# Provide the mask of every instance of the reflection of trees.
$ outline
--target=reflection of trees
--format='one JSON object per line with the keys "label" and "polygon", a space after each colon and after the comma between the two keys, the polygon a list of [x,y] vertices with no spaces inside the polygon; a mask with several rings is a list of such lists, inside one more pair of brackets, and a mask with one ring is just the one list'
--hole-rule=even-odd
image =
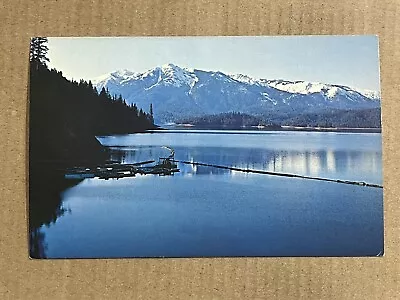
{"label": "reflection of trees", "polygon": [[[357,173],[366,175],[371,174],[376,174],[381,168],[381,154],[373,151],[368,152],[362,151],[341,150],[335,151],[329,149],[313,151],[312,150],[296,151],[288,151],[272,149],[237,147],[175,147],[175,159],[181,160],[206,163],[247,169],[266,170],[276,172],[281,172],[315,176],[330,176],[331,173],[333,177],[344,174]],[[112,159],[127,163],[150,160],[157,160],[158,157],[164,157],[168,154],[166,150],[158,146],[151,147],[144,146],[135,148],[123,147],[110,149]],[[229,170],[219,169],[208,167],[203,167],[180,164],[181,174],[226,174],[230,172]],[[363,180],[368,179],[361,176]]]}
{"label": "reflection of trees", "polygon": [[[309,150],[301,151],[288,151],[271,149],[239,147],[235,148],[231,147],[175,147],[175,159],[181,160],[206,163],[246,169],[265,170],[275,172],[293,173],[303,175],[319,176],[323,174],[324,176],[353,173],[357,172],[361,174],[377,173],[381,168],[381,155],[377,152],[350,151],[342,150],[337,151],[329,150],[323,150],[313,151]],[[124,147],[115,147],[110,150],[111,155],[111,159],[127,163],[131,163],[149,160],[156,160],[160,157],[164,157],[168,155],[168,151],[159,146],[143,146],[134,148]],[[180,174],[226,174],[231,171],[228,170],[182,164],[178,167],[182,170]]]}
{"label": "reflection of trees", "polygon": [[136,163],[141,161],[156,160],[160,157],[167,157],[170,153],[170,151],[164,148],[157,146],[144,146],[142,147],[113,147],[109,148],[110,158],[111,160],[116,161],[127,164],[132,163]]}
{"label": "reflection of trees", "polygon": [[29,245],[30,257],[35,258],[45,258],[46,256],[46,252],[45,235],[41,230],[40,228],[35,228],[30,230],[29,237]]}
{"label": "reflection of trees", "polygon": [[[306,175],[334,174],[335,176],[339,173],[352,173],[356,172],[371,173],[375,173],[381,168],[380,163],[380,153],[374,152],[321,150],[315,151],[280,151],[264,149],[232,148],[198,148],[180,149],[176,149],[176,156],[178,160],[192,161],[247,169],[266,170],[276,172],[285,172]],[[203,174],[226,174],[228,170],[220,170],[218,171],[214,168],[209,168],[205,167],[201,168],[189,165],[181,167],[184,173]]]}
{"label": "reflection of trees", "polygon": [[80,181],[70,180],[65,180],[63,172],[52,171],[49,166],[41,165],[30,166],[29,183],[29,238],[30,256],[34,258],[42,258],[46,257],[46,249],[44,233],[40,230],[43,225],[48,226],[56,222],[56,220],[66,212],[66,210],[62,205],[61,193],[68,187],[74,185]]}

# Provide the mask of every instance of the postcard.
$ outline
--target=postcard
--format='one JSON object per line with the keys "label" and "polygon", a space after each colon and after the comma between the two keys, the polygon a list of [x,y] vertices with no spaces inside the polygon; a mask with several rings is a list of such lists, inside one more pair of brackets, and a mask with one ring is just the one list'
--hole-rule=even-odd
{"label": "postcard", "polygon": [[28,201],[29,257],[36,258],[234,257],[383,256],[384,249],[381,108],[378,37],[370,35],[359,36],[128,37],[33,37],[30,44],[29,93],[29,197]]}

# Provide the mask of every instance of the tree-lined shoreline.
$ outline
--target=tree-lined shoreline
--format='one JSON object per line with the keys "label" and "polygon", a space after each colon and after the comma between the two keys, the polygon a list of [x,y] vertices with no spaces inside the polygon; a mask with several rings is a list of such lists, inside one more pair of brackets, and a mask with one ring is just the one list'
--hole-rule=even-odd
{"label": "tree-lined shoreline", "polygon": [[296,116],[289,116],[278,118],[274,118],[270,116],[254,115],[237,112],[223,113],[210,115],[198,116],[181,119],[176,122],[177,126],[193,126],[207,128],[250,128],[254,127],[281,130],[285,130],[285,128],[290,128],[294,130],[350,130],[369,130],[380,131],[381,127],[381,108],[374,109],[358,110],[330,110],[323,114],[304,114]]}

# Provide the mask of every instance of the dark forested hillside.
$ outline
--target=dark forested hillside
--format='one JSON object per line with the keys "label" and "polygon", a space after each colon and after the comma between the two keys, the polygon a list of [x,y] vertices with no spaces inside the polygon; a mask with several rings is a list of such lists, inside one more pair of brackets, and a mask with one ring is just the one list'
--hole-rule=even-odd
{"label": "dark forested hillside", "polygon": [[202,116],[203,117],[197,117],[189,119],[184,119],[178,122],[181,123],[195,125],[195,126],[212,127],[229,127],[234,128],[263,125],[266,125],[262,118],[243,113],[233,112],[229,113],[223,113],[219,114]]}
{"label": "dark forested hillside", "polygon": [[282,123],[282,125],[287,125],[309,127],[331,127],[354,128],[381,128],[381,108],[373,108],[375,109],[355,110],[334,110],[328,111],[324,113],[318,114],[306,114],[293,117],[285,119]]}
{"label": "dark forested hillside", "polygon": [[330,128],[334,127],[343,128],[381,128],[381,111],[379,107],[374,109],[356,110],[328,110],[323,113],[313,113],[296,115],[284,114],[275,114],[272,111],[269,115],[255,116],[247,114],[234,112],[230,113],[226,113],[189,118],[178,121],[178,123],[195,125],[201,127],[228,127],[235,128],[261,125],[267,127],[273,127],[277,129],[285,125],[289,126],[312,127],[319,127]]}
{"label": "dark forested hillside", "polygon": [[140,132],[154,127],[151,116],[138,109],[135,105],[127,105],[121,97],[112,97],[104,88],[99,94],[89,81],[72,82],[63,77],[61,72],[54,70],[48,70],[45,65],[31,63],[30,78],[30,149],[31,161],[85,161],[104,157],[101,146],[95,137],[97,135],[128,133]]}

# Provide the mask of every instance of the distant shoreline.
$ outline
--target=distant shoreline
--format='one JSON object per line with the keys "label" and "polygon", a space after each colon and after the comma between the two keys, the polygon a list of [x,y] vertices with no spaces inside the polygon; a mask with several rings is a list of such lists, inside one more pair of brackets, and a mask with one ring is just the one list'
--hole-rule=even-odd
{"label": "distant shoreline", "polygon": [[358,128],[334,127],[328,128],[330,127],[310,127],[290,126],[281,126],[282,130],[282,131],[289,130],[297,131],[301,131],[330,132],[356,132],[375,133],[381,133],[381,128]]}
{"label": "distant shoreline", "polygon": [[239,130],[272,131],[294,131],[317,132],[338,132],[361,133],[381,133],[381,128],[357,128],[335,127],[313,127],[291,126],[249,126],[245,127],[223,126],[198,126],[190,124],[173,124],[169,125],[159,125],[158,130],[172,130],[176,129],[183,130],[193,130],[197,129],[204,130]]}

